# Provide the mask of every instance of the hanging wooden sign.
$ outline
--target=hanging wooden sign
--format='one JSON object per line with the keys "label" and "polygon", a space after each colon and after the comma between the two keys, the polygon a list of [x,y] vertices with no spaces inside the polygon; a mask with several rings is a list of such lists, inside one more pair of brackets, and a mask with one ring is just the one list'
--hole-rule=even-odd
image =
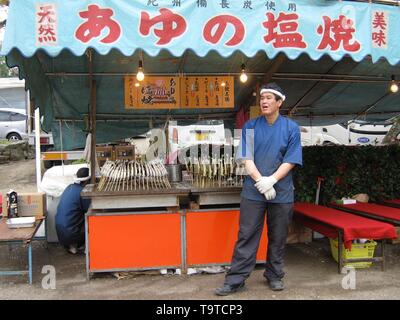
{"label": "hanging wooden sign", "polygon": [[137,82],[136,78],[132,76],[125,76],[125,108],[130,109],[175,109],[179,108],[184,109],[213,108],[234,108],[234,77],[230,76],[216,77],[218,76],[203,76],[199,77],[191,76],[179,78],[177,77],[156,77],[148,76],[136,87]]}
{"label": "hanging wooden sign", "polygon": [[180,102],[180,92],[179,77],[156,77],[146,76],[145,79],[136,86],[137,81],[135,77],[131,76],[125,76],[125,108],[130,109],[132,108],[137,109],[174,109],[179,108]]}

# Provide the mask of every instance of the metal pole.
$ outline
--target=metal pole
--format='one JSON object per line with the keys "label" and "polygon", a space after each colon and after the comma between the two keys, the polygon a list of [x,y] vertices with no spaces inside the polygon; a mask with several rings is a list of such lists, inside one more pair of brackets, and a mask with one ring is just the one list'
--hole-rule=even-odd
{"label": "metal pole", "polygon": [[180,212],[181,219],[181,226],[180,230],[181,234],[181,265],[182,273],[187,274],[187,242],[186,235],[187,231],[186,222],[187,210],[185,209]]}
{"label": "metal pole", "polygon": [[29,276],[29,284],[32,284],[32,246],[31,242],[29,242],[28,249],[28,260]]}
{"label": "metal pole", "polygon": [[26,121],[27,125],[27,133],[30,134],[32,133],[32,124],[31,119],[32,105],[35,105],[31,103],[30,95],[30,91],[28,89],[25,93],[25,100],[27,119]]}
{"label": "metal pole", "polygon": [[89,243],[89,235],[88,230],[89,226],[88,225],[89,221],[89,217],[88,215],[91,210],[91,208],[89,208],[88,212],[85,213],[85,246],[86,264],[86,276],[87,280],[90,280],[90,272],[89,253],[89,248],[90,250]]}
{"label": "metal pole", "polygon": [[343,235],[342,231],[338,231],[338,273],[341,274],[344,263],[343,262],[343,248],[342,250],[343,242]]}
{"label": "metal pole", "polygon": [[[59,120],[60,137],[61,150],[62,154],[64,150],[63,149],[63,141],[62,124],[62,120]],[[64,177],[64,161],[62,156],[62,174]]]}
{"label": "metal pole", "polygon": [[354,79],[349,79],[319,78],[299,77],[289,77],[277,76],[273,76],[272,79],[277,80],[282,80],[301,81],[305,81],[324,82],[328,82],[349,83],[381,83],[386,84],[390,82],[387,80],[374,80]]}
{"label": "metal pole", "polygon": [[41,181],[41,160],[40,139],[40,112],[39,107],[35,109],[35,154],[36,172],[36,176],[37,190],[40,191],[39,188]]}
{"label": "metal pole", "polygon": [[[296,73],[283,73],[273,72],[285,61],[285,56],[283,55],[278,59],[279,64],[272,66],[268,72],[247,72],[248,75],[255,76],[263,76],[263,82],[267,82],[273,79],[294,80],[323,81],[354,82],[389,83],[391,80],[381,76],[357,75],[335,74]],[[85,76],[103,76],[101,77],[109,76],[113,77],[130,76],[135,77],[137,74],[127,73],[119,73],[105,72],[101,73],[71,72],[46,72],[45,75],[55,77],[72,77],[76,76],[80,77]],[[191,76],[236,76],[241,74],[240,72],[227,74],[226,72],[192,73],[145,73],[149,76],[174,76],[178,77]]]}

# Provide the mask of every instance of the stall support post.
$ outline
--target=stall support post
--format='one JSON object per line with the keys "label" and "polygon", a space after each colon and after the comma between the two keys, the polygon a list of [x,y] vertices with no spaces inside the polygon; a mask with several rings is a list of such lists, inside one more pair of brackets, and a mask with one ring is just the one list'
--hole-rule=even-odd
{"label": "stall support post", "polygon": [[[61,152],[63,152],[64,151],[63,146],[63,139],[62,124],[62,120],[59,120],[60,137]],[[64,177],[64,157],[62,157],[62,174]]]}
{"label": "stall support post", "polygon": [[36,173],[36,177],[37,191],[41,190],[39,189],[41,181],[41,160],[40,139],[40,111],[38,106],[35,110],[35,153]]}
{"label": "stall support post", "polygon": [[187,253],[186,228],[186,215],[187,211],[185,209],[181,211],[181,230],[180,228],[181,234],[181,266],[182,274],[187,274]]}
{"label": "stall support post", "polygon": [[32,246],[31,242],[29,242],[28,247],[28,259],[29,275],[29,284],[32,284]]}
{"label": "stall support post", "polygon": [[93,52],[90,48],[88,52],[89,64],[89,70],[90,92],[90,108],[89,112],[90,116],[90,127],[91,139],[90,160],[91,184],[95,184],[96,180],[96,82],[93,78]]}
{"label": "stall support post", "polygon": [[385,271],[386,267],[385,251],[386,247],[386,240],[384,239],[382,239],[381,244],[381,253],[382,259],[381,270],[384,271]]}
{"label": "stall support post", "polygon": [[91,183],[95,185],[96,179],[96,82],[95,80],[91,80],[91,118],[91,135],[92,133],[91,142],[90,164],[91,176]]}
{"label": "stall support post", "polygon": [[89,247],[90,249],[89,243],[88,224],[89,223],[87,214],[91,211],[91,209],[90,207],[88,211],[85,215],[85,246],[86,264],[86,276],[87,280],[90,280],[89,257]]}
{"label": "stall support post", "polygon": [[34,100],[34,99],[30,97],[30,91],[28,90],[26,91],[25,92],[25,102],[27,114],[28,115],[27,120],[27,133],[30,134],[32,133],[33,127],[34,116],[33,114],[34,110],[33,109],[35,105]]}
{"label": "stall support post", "polygon": [[342,248],[343,244],[343,233],[342,231],[338,231],[338,273],[341,274],[343,267],[344,263],[343,262],[343,252]]}

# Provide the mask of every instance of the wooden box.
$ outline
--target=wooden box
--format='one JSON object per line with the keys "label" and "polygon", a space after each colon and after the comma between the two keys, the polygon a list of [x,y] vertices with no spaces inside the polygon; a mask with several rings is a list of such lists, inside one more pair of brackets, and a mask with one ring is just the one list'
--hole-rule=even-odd
{"label": "wooden box", "polygon": [[292,222],[289,226],[287,241],[288,244],[300,243],[304,243],[311,242],[312,240],[312,230],[300,224],[295,221],[292,221]]}
{"label": "wooden box", "polygon": [[115,160],[134,160],[135,158],[135,146],[133,145],[121,145],[119,146],[115,146]]}
{"label": "wooden box", "polygon": [[115,155],[114,151],[113,146],[96,146],[96,154],[98,162],[100,167],[105,163],[107,159],[110,160],[114,161],[115,159]]}

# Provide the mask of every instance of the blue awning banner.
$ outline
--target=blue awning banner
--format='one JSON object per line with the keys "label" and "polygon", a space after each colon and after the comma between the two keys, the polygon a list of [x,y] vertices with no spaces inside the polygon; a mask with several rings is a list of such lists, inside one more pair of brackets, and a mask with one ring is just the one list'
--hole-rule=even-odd
{"label": "blue awning banner", "polygon": [[205,56],[211,49],[216,51],[225,58],[240,49],[248,58],[253,56],[259,51],[265,51],[270,59],[282,51],[291,59],[296,59],[301,53],[307,53],[314,61],[327,54],[337,61],[347,54],[358,62],[369,54],[374,62],[384,56],[392,66],[400,61],[400,44],[398,32],[400,28],[400,8],[394,6],[348,1],[333,1],[277,0],[273,1],[253,0],[118,0],[45,0],[26,0],[22,1],[11,1],[2,51],[4,56],[14,48],[18,48],[24,56],[31,56],[41,48],[51,56],[56,56],[64,49],[69,49],[74,55],[82,55],[87,48],[93,48],[101,54],[106,55],[114,47],[128,57],[139,48],[154,57],[164,48],[176,56],[182,55],[184,51],[190,49],[200,56]]}

